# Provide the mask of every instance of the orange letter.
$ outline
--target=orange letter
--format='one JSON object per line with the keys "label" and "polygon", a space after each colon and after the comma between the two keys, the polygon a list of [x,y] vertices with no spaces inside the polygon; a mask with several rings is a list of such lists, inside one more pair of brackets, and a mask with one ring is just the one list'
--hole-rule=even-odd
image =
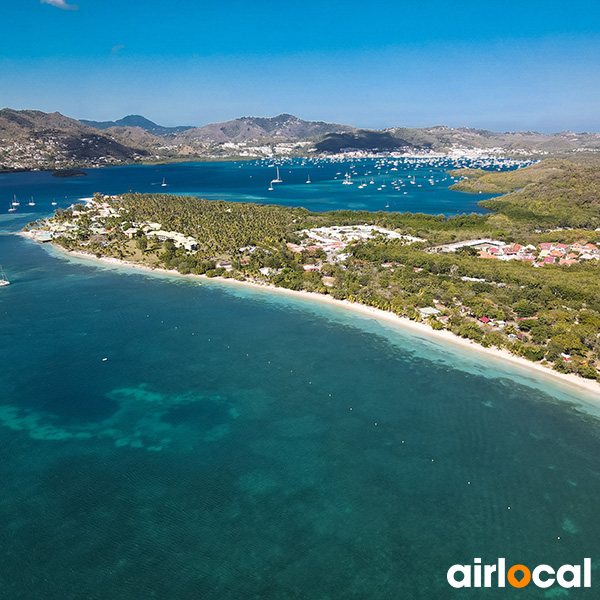
{"label": "orange letter", "polygon": [[[509,570],[507,576],[508,581],[513,587],[518,588],[522,588],[528,585],[531,579],[531,573],[527,567],[523,565],[513,565]],[[515,573],[519,571],[523,572],[523,576],[520,581],[515,577]]]}

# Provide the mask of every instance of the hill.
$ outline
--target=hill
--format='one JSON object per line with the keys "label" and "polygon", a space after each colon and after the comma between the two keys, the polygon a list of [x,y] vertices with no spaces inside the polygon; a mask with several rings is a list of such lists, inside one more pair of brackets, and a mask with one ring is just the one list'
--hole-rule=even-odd
{"label": "hill", "polygon": [[317,152],[337,153],[347,150],[390,151],[397,150],[428,150],[430,146],[417,146],[399,137],[393,135],[389,132],[384,132],[368,130],[360,130],[353,133],[330,133],[324,136],[325,137],[314,145]]}
{"label": "hill", "polygon": [[442,126],[425,128],[412,128],[398,127],[385,130],[395,137],[399,137],[416,146],[429,147],[434,151],[445,152],[457,149],[480,149],[515,157],[537,155],[552,155],[568,153],[575,151],[595,151],[600,150],[600,133],[574,133],[568,131],[550,134],[545,134],[531,131],[511,132],[495,132],[487,130],[464,128],[453,128]]}
{"label": "hill", "polygon": [[129,115],[116,121],[102,121],[80,120],[80,122],[97,129],[104,130],[111,128],[127,128],[125,127],[139,128],[155,135],[162,136],[177,134],[192,128],[191,126],[166,127],[158,125],[150,120],[140,115]]}
{"label": "hill", "polygon": [[148,150],[127,143],[115,136],[97,130],[57,112],[47,113],[31,110],[18,111],[10,109],[1,109],[0,114],[0,170],[24,169],[33,168],[51,169],[68,168],[75,166],[94,166],[135,162],[147,156]]}
{"label": "hill", "polygon": [[580,160],[549,159],[521,169],[499,173],[475,173],[473,178],[458,183],[450,188],[465,191],[482,191],[488,193],[497,193],[510,192],[500,197],[482,201],[480,205],[509,219],[514,224],[523,223],[532,224],[539,229],[560,228],[587,228],[594,229],[600,227],[600,159],[591,159],[585,158]]}
{"label": "hill", "polygon": [[189,141],[232,142],[242,142],[250,140],[265,139],[283,140],[312,138],[334,132],[349,132],[356,131],[355,127],[319,121],[306,121],[289,114],[281,114],[275,117],[268,118],[256,117],[243,117],[226,122],[211,124],[201,127],[188,130],[176,136],[176,140]]}

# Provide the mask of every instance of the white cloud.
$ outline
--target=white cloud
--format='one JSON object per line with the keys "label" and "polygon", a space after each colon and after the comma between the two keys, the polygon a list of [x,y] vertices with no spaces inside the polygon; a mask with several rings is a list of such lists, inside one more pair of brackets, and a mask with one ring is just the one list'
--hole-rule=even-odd
{"label": "white cloud", "polygon": [[44,3],[52,5],[65,10],[77,10],[80,8],[76,5],[67,4],[64,0],[41,0],[41,3]]}

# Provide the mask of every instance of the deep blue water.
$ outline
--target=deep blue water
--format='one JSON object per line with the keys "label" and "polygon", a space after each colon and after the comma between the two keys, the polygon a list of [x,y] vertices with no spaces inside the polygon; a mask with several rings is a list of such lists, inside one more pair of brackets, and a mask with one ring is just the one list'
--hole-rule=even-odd
{"label": "deep blue water", "polygon": [[[594,403],[516,368],[339,308],[230,284],[161,276],[77,260],[14,235],[0,235],[0,260],[12,284],[0,290],[0,598],[20,600],[143,599],[357,599],[506,598],[508,590],[453,590],[444,580],[449,566],[479,558],[491,563],[499,557],[525,565],[577,563],[589,556],[598,565],[600,474],[600,425]],[[562,597],[530,587],[517,592],[521,598]],[[598,598],[595,588],[570,592],[571,598]]]}
{"label": "deep blue water", "polygon": [[[80,197],[90,197],[96,192],[111,194],[128,192],[185,194],[211,199],[303,206],[312,211],[324,211],[344,209],[377,211],[424,212],[430,214],[485,213],[477,202],[492,196],[481,194],[469,194],[447,190],[454,180],[447,175],[446,170],[470,163],[442,160],[430,165],[401,159],[389,160],[366,159],[339,162],[294,160],[280,161],[280,175],[283,183],[273,185],[269,192],[270,181],[276,177],[276,165],[268,161],[195,163],[180,163],[156,166],[138,165],[84,170],[88,176],[72,178],[55,178],[48,172],[33,172],[13,174],[0,174],[0,214],[23,223],[52,209],[52,200],[64,209]],[[15,193],[21,204],[16,213],[6,214]],[[343,185],[346,173],[351,175],[352,185]],[[36,207],[27,206],[32,195]],[[309,176],[312,183],[306,183]]]}

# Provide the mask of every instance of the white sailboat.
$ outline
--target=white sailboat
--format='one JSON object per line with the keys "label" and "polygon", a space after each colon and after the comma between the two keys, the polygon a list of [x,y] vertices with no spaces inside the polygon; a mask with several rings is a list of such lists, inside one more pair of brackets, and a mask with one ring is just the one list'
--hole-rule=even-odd
{"label": "white sailboat", "polygon": [[10,282],[7,278],[0,264],[0,287],[9,285],[11,283]]}
{"label": "white sailboat", "polygon": [[32,195],[31,199],[28,204],[30,206],[35,206],[35,203]]}
{"label": "white sailboat", "polygon": [[345,178],[345,180],[341,183],[344,185],[353,185],[354,182],[352,182],[349,173],[346,173]]}
{"label": "white sailboat", "polygon": [[15,206],[19,206],[20,204],[16,196],[16,194],[14,194],[13,197],[12,205]]}
{"label": "white sailboat", "polygon": [[277,174],[276,179],[272,180],[271,183],[271,184],[276,183],[282,183],[283,181],[284,180],[280,179],[279,167],[277,167]]}
{"label": "white sailboat", "polygon": [[308,175],[306,183],[309,184],[311,183],[310,176],[311,175]]}
{"label": "white sailboat", "polygon": [[51,206],[56,206],[57,204],[56,200],[54,198],[51,204],[53,205]]}
{"label": "white sailboat", "polygon": [[166,187],[167,185],[165,181],[165,180],[164,176],[161,184],[161,187]]}

